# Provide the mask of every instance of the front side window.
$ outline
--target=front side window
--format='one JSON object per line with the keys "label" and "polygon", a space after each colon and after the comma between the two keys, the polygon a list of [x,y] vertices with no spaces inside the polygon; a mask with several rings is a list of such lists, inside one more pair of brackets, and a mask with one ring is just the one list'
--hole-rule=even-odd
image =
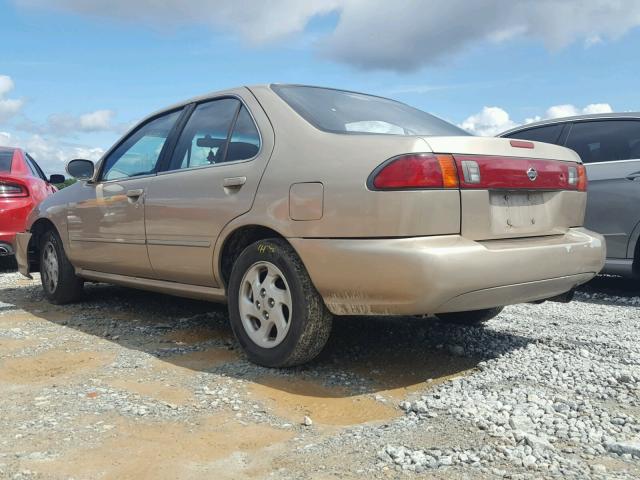
{"label": "front side window", "polygon": [[123,142],[106,158],[102,174],[102,181],[115,180],[151,174],[155,172],[164,145],[173,127],[180,115],[181,111],[176,111],[156,118],[140,127]]}
{"label": "front side window", "polygon": [[640,120],[603,120],[599,121],[576,122],[571,128],[566,146],[576,151],[584,163],[595,163],[640,158]]}
{"label": "front side window", "polygon": [[35,160],[27,153],[25,155],[27,159],[27,162],[34,175],[35,176],[40,178],[43,180],[47,181],[47,177],[46,176]]}
{"label": "front side window", "polygon": [[533,141],[537,141],[554,144],[557,144],[564,125],[562,123],[548,126],[532,128],[527,130],[516,132],[505,136],[505,137]]}
{"label": "front side window", "polygon": [[468,136],[469,133],[430,114],[393,100],[364,94],[316,87],[285,85],[274,85],[273,90],[302,117],[317,128],[328,132],[346,134],[374,134],[440,136]]}
{"label": "front side window", "polygon": [[260,142],[258,131],[249,113],[239,100],[232,98],[223,98],[198,105],[189,119],[181,135],[172,158],[170,169],[175,170],[213,165],[252,158],[258,153]]}

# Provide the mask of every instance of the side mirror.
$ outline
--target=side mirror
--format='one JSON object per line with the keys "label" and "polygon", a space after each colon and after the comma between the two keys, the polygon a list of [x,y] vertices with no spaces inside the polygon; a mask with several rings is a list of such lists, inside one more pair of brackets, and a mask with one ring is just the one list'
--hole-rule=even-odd
{"label": "side mirror", "polygon": [[79,180],[87,180],[92,178],[94,173],[94,165],[92,161],[84,159],[74,159],[69,162],[66,167],[67,172],[73,177]]}
{"label": "side mirror", "polygon": [[60,174],[54,174],[49,177],[49,183],[52,184],[61,184],[65,182],[65,176]]}

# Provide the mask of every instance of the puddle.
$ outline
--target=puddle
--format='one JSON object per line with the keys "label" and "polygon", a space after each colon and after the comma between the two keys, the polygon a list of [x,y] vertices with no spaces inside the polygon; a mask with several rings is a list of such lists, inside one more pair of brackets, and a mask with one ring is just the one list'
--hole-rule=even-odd
{"label": "puddle", "polygon": [[249,386],[249,390],[255,399],[264,402],[272,412],[295,423],[300,423],[306,414],[313,419],[314,423],[340,426],[360,424],[368,422],[387,420],[402,415],[400,411],[393,406],[377,401],[367,395],[353,395],[346,389],[338,387],[327,387],[313,381],[300,379],[290,379],[279,377],[261,377],[258,382]]}
{"label": "puddle", "polygon": [[178,366],[195,370],[206,370],[221,364],[236,360],[239,356],[235,351],[224,348],[213,348],[202,351],[198,351],[169,357],[165,360]]}
{"label": "puddle", "polygon": [[149,397],[176,405],[184,405],[190,403],[193,399],[192,393],[188,390],[179,386],[171,385],[166,382],[156,381],[151,380],[147,381],[140,381],[121,379],[116,379],[108,382],[111,386],[120,390],[124,390],[138,394],[142,396]]}
{"label": "puddle", "polygon": [[205,418],[193,427],[183,423],[165,422],[152,424],[121,420],[114,422],[116,427],[108,433],[108,437],[96,448],[71,450],[58,459],[43,462],[29,461],[29,468],[38,473],[64,478],[102,478],[123,480],[128,479],[152,478],[157,480],[203,478],[239,478],[254,473],[261,479],[270,472],[269,463],[261,465],[265,458],[273,458],[273,449],[284,449],[286,441],[293,437],[294,433],[262,425],[244,425],[221,414]]}
{"label": "puddle", "polygon": [[365,361],[350,368],[357,374],[372,381],[376,387],[376,393],[398,400],[404,399],[408,394],[441,384],[451,379],[470,373],[477,365],[477,359],[453,356],[442,352],[408,352],[404,354],[391,354],[376,358],[375,361]]}
{"label": "puddle", "polygon": [[99,352],[70,352],[56,349],[46,351],[33,357],[4,359],[0,364],[0,381],[17,384],[36,383],[73,375],[105,365],[113,359],[113,355]]}

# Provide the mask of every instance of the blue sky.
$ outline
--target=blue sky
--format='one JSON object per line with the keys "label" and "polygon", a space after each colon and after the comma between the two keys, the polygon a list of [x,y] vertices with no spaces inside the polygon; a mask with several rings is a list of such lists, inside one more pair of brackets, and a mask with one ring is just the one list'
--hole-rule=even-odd
{"label": "blue sky", "polygon": [[[63,171],[64,162],[81,153],[95,158],[115,141],[128,125],[155,110],[191,96],[232,86],[273,82],[309,83],[369,92],[398,99],[483,135],[532,119],[567,112],[579,112],[593,103],[617,111],[640,110],[637,81],[640,71],[636,57],[640,47],[640,12],[618,12],[574,20],[582,25],[567,39],[530,19],[524,27],[497,24],[485,31],[466,33],[472,27],[465,24],[483,20],[474,15],[463,21],[465,2],[458,2],[459,13],[441,10],[436,18],[420,9],[409,18],[377,18],[375,7],[357,22],[351,18],[359,13],[354,6],[339,6],[340,1],[334,0],[294,15],[291,24],[261,17],[259,11],[252,19],[235,13],[222,13],[228,24],[223,27],[214,20],[199,20],[198,11],[188,15],[180,12],[179,1],[174,19],[169,10],[147,15],[154,2],[110,2],[121,6],[117,12],[83,6],[81,1],[0,0],[0,46],[0,75],[10,78],[0,82],[0,143],[25,145],[48,172]],[[428,30],[407,36],[399,22],[412,21]],[[197,0],[198,8],[216,7],[225,2]],[[251,8],[251,0],[236,1],[237,9]],[[282,1],[281,9],[292,9],[290,2]],[[520,18],[523,11],[514,11],[514,18]]]}

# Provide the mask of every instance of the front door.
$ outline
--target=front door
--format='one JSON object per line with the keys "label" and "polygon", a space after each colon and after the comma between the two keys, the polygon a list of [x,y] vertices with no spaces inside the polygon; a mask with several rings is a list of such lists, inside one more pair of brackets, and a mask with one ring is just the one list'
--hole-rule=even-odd
{"label": "front door", "polygon": [[146,198],[146,227],[149,256],[156,278],[201,286],[218,286],[220,282],[214,277],[213,260],[214,248],[218,235],[227,223],[250,209],[261,177],[273,147],[273,132],[263,111],[252,96],[243,99],[226,97],[198,104],[181,133],[166,171],[160,173],[151,181]]}
{"label": "front door", "polygon": [[628,244],[635,226],[640,222],[640,148],[640,120],[621,120],[616,119],[573,123],[565,146],[576,151],[581,157],[586,166],[589,184],[585,226],[604,235],[606,240],[608,258],[626,259],[633,254],[633,247]]}
{"label": "front door", "polygon": [[145,230],[145,197],[150,181],[154,176],[167,139],[181,112],[175,111],[145,122],[128,136],[103,159],[97,182],[87,182],[82,187],[83,199],[69,205],[67,219],[70,244],[70,257],[74,265],[88,270],[132,276],[151,277],[151,267],[147,253]]}

